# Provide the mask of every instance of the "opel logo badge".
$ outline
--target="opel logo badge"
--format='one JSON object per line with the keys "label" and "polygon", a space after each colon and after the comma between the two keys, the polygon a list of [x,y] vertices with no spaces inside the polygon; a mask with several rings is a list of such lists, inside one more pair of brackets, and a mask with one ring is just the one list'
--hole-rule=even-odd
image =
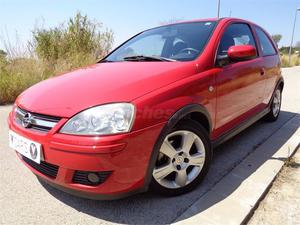
{"label": "opel logo badge", "polygon": [[178,156],[176,159],[176,163],[178,164],[182,164],[184,160],[181,156]]}
{"label": "opel logo badge", "polygon": [[25,128],[29,128],[31,124],[32,115],[30,113],[26,113],[23,118],[22,121],[22,126]]}

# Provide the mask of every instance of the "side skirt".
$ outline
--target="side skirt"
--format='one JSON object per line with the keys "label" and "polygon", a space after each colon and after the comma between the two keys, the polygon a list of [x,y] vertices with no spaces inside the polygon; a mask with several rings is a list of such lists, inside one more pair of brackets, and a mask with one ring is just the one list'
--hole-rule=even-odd
{"label": "side skirt", "polygon": [[221,136],[217,139],[212,141],[212,144],[213,148],[214,148],[220,145],[230,139],[256,122],[270,112],[270,107],[268,107],[265,109],[264,110],[243,122],[239,125],[229,131]]}

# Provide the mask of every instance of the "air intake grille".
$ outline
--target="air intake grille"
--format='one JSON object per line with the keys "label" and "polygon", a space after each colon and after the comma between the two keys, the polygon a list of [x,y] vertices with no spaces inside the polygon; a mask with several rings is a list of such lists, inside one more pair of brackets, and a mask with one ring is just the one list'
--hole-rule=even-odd
{"label": "air intake grille", "polygon": [[55,165],[48,163],[44,161],[40,161],[42,162],[39,164],[23,156],[22,155],[22,160],[30,166],[41,173],[53,179],[55,179],[57,175],[59,167]]}

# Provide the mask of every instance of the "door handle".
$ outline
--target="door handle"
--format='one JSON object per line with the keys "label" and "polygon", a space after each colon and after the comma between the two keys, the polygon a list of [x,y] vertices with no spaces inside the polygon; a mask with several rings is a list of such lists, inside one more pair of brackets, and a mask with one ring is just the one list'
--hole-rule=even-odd
{"label": "door handle", "polygon": [[261,68],[260,70],[260,74],[261,76],[265,75],[266,72],[264,68]]}

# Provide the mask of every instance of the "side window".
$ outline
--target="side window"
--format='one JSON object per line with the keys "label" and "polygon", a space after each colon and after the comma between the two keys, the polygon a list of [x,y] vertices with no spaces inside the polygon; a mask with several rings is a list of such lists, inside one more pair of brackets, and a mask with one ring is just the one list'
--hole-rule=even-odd
{"label": "side window", "polygon": [[263,30],[258,27],[255,27],[255,30],[257,34],[261,47],[261,49],[264,57],[265,56],[272,55],[276,54],[276,51],[273,45],[268,37]]}
{"label": "side window", "polygon": [[227,56],[228,49],[232,46],[243,45],[251,45],[255,47],[256,49],[256,46],[254,38],[251,30],[249,26],[249,25],[242,23],[235,23],[237,24],[232,24],[228,26],[223,35],[220,42],[218,50],[218,56],[220,57],[224,56],[223,57]]}

